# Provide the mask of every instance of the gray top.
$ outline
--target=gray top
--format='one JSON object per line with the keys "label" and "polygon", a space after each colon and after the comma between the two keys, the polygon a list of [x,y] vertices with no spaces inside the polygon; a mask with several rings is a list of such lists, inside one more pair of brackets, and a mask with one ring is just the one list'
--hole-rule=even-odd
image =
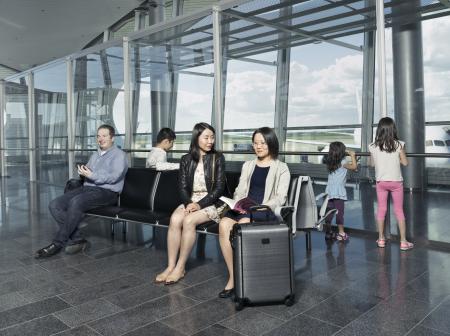
{"label": "gray top", "polygon": [[95,186],[111,190],[120,194],[123,188],[125,175],[128,168],[128,164],[126,154],[114,145],[107,150],[108,151],[102,153],[100,149],[91,156],[86,166],[94,173],[90,177],[85,179],[84,186]]}

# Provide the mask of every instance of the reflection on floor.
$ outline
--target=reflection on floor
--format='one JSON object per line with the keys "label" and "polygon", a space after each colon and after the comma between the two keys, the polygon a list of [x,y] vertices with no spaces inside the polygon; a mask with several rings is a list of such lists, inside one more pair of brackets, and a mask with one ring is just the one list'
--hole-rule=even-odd
{"label": "reflection on floor", "polygon": [[336,243],[326,246],[322,232],[313,234],[313,250],[308,254],[305,250],[305,240],[301,234],[295,239],[295,261],[296,303],[291,307],[277,305],[248,307],[239,313],[235,311],[232,301],[217,298],[217,294],[224,287],[226,272],[216,237],[207,237],[204,250],[195,248],[189,262],[186,276],[178,285],[169,286],[152,284],[155,274],[166,266],[165,230],[156,231],[154,238],[151,227],[130,224],[126,243],[118,232],[113,240],[110,235],[110,223],[90,220],[85,232],[92,247],[84,253],[72,256],[61,254],[47,260],[37,261],[32,258],[33,252],[48,243],[56,227],[46,209],[49,200],[62,192],[61,188],[23,184],[8,178],[1,191],[0,254],[0,335],[248,335],[450,335],[450,262],[449,253],[420,248],[400,253],[398,244],[390,242],[385,249],[378,249],[373,240],[352,236],[347,244]]}

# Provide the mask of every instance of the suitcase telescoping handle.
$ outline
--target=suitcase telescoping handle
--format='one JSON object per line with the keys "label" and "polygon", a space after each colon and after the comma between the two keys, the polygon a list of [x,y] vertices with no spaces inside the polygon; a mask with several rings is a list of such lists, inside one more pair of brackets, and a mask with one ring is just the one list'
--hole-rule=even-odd
{"label": "suitcase telescoping handle", "polygon": [[265,205],[258,205],[254,206],[251,206],[249,209],[250,217],[250,221],[251,223],[255,223],[253,219],[253,214],[258,211],[263,210],[267,210],[265,211],[266,217],[266,221],[269,221],[269,216],[271,209],[269,206]]}

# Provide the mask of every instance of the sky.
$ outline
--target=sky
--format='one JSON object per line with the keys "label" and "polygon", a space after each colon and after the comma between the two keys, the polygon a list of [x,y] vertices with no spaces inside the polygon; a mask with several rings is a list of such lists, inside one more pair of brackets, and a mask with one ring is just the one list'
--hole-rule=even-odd
{"label": "sky", "polygon": [[[361,98],[363,53],[326,43],[320,43],[294,49],[291,56],[288,126],[305,126],[337,124],[360,123],[360,118],[357,105],[357,94]],[[224,128],[252,128],[264,125],[273,126],[273,118],[275,98],[275,67],[231,60],[228,64]],[[450,33],[450,16],[422,22],[424,71],[425,111],[427,121],[437,121],[450,120],[450,45],[447,41]],[[193,123],[196,115],[204,108],[209,109],[212,93],[205,88],[212,84],[208,79],[191,78],[186,80],[180,87],[180,104],[182,113],[177,113],[177,129],[187,130]],[[392,40],[391,31],[386,29],[386,47],[388,106],[388,114],[393,114]],[[353,37],[352,43],[359,46],[363,43],[361,35]],[[265,59],[269,61],[275,60],[275,53],[265,54]],[[375,104],[377,120],[379,115],[377,97]],[[209,111],[200,115],[209,115]]]}
{"label": "sky", "polygon": [[[359,123],[358,94],[361,98],[362,76],[362,53],[354,50],[326,43],[319,43],[292,49],[288,109],[288,126],[313,126],[321,125]],[[264,65],[234,60],[229,60],[228,65],[224,124],[225,129],[252,128],[263,126],[273,126],[276,83],[276,67],[272,65]],[[450,16],[422,21],[423,45],[425,105],[426,121],[450,120],[450,44],[447,39],[450,34]],[[211,121],[213,86],[213,77],[180,74],[179,79],[176,131],[190,130],[197,121]],[[65,64],[60,64],[35,73],[35,87],[48,90],[64,91],[66,83]],[[149,84],[141,86],[141,93],[138,132],[150,132],[150,97]],[[388,94],[388,113],[393,115],[392,44],[391,29],[386,29],[387,90]],[[120,133],[124,128],[123,103],[123,94],[120,92],[114,104],[114,118]],[[121,79],[119,75],[122,67],[115,58],[109,66],[117,70],[113,78],[116,88]],[[346,42],[359,46],[363,43],[362,34],[345,38]],[[214,72],[211,64],[189,70],[211,74]],[[254,58],[270,61],[276,61],[276,52],[271,52]],[[375,120],[379,119],[377,93],[375,93]],[[108,53],[121,54],[121,48],[110,48]],[[88,67],[94,67],[95,62],[89,62]]]}

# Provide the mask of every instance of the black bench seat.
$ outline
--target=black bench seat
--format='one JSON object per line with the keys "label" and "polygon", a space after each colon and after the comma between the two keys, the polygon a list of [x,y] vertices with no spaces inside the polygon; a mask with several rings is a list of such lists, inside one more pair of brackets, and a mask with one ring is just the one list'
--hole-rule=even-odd
{"label": "black bench seat", "polygon": [[[119,198],[118,205],[101,207],[86,212],[87,215],[111,219],[116,222],[123,222],[123,232],[126,233],[126,222],[133,222],[147,224],[157,227],[168,227],[172,212],[182,203],[178,191],[178,170],[166,171],[158,171],[146,168],[129,168],[125,178],[123,190]],[[231,197],[239,181],[240,172],[226,172],[227,179],[226,196]],[[288,205],[296,207],[299,197],[296,195],[299,176],[291,176],[291,181],[288,196]],[[197,226],[197,233],[218,235],[219,231],[219,224],[213,221],[210,221]],[[307,239],[311,237],[307,227]],[[114,233],[114,224],[111,225]]]}

